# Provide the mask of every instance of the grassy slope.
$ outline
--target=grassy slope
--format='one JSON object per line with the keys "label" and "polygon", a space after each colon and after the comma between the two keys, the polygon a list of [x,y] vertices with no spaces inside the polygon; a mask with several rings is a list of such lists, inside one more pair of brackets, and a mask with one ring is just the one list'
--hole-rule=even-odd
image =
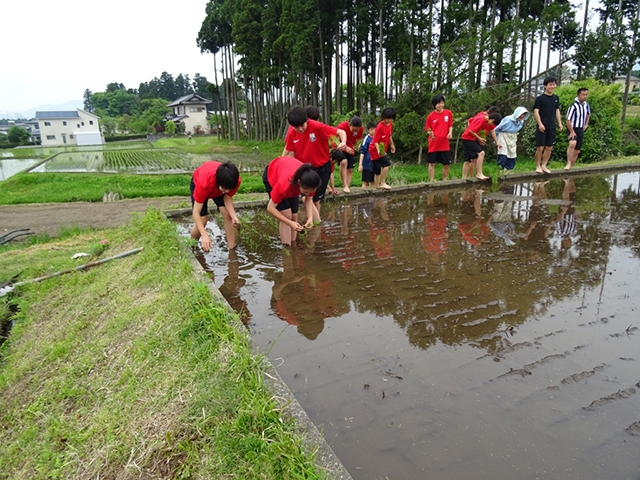
{"label": "grassy slope", "polygon": [[[286,419],[263,384],[265,360],[251,357],[246,335],[235,328],[229,313],[211,298],[206,286],[195,280],[184,247],[176,237],[174,227],[158,212],[151,212],[128,227],[100,232],[80,232],[52,243],[0,250],[0,282],[20,272],[23,280],[77,265],[71,258],[74,253],[91,251],[105,237],[110,243],[104,258],[143,245],[142,253],[103,264],[85,272],[77,272],[21,288],[11,302],[19,308],[11,337],[0,349],[2,364],[0,371],[0,478],[24,479],[65,478],[319,478],[311,457],[303,453],[292,422]],[[0,312],[7,311],[7,297],[3,297]]]}

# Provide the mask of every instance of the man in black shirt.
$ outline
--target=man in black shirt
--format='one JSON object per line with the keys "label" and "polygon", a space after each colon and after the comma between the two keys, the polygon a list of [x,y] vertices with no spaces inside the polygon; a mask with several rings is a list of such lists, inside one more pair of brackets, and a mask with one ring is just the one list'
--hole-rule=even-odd
{"label": "man in black shirt", "polygon": [[553,94],[556,88],[556,79],[552,77],[546,77],[543,82],[544,88],[544,93],[536,98],[533,111],[538,127],[536,131],[536,145],[537,147],[535,155],[536,165],[536,172],[541,173],[552,173],[547,167],[556,138],[556,122],[560,132],[563,128],[561,120],[558,96]]}

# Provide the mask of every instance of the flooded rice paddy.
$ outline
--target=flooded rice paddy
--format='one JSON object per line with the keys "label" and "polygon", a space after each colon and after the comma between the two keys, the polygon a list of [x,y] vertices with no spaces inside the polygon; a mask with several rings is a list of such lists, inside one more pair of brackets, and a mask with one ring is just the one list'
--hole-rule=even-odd
{"label": "flooded rice paddy", "polygon": [[5,180],[10,177],[28,169],[33,166],[41,160],[37,159],[0,158],[0,181]]}
{"label": "flooded rice paddy", "polygon": [[261,212],[242,212],[243,225],[237,252],[226,252],[218,224],[209,223],[223,246],[201,258],[222,293],[241,315],[252,335],[355,479],[494,479],[498,478],[601,479],[640,478],[640,225],[640,173],[629,173],[500,186],[495,192],[471,188],[461,192],[405,194],[323,204],[321,227],[304,235],[290,252],[279,247],[276,223]]}

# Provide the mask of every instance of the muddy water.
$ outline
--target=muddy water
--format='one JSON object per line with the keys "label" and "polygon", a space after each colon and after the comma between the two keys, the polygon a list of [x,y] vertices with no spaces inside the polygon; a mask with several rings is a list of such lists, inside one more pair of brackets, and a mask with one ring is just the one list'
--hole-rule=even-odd
{"label": "muddy water", "polygon": [[203,258],[221,291],[242,315],[256,341],[262,346],[313,421],[320,426],[338,456],[356,479],[560,478],[565,479],[640,478],[640,297],[640,173],[629,173],[608,177],[591,177],[504,186],[500,190],[401,195],[323,206],[323,226],[299,240],[297,248],[283,252],[278,246],[276,225],[259,212],[243,216],[244,224],[237,254],[220,247]]}

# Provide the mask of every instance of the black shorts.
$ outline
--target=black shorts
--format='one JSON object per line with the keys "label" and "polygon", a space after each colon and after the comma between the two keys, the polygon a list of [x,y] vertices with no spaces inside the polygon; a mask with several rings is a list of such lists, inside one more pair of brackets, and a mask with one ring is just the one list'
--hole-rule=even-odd
{"label": "black shorts", "polygon": [[[276,210],[281,211],[291,209],[292,213],[297,213],[299,209],[299,197],[293,197],[289,198],[286,198],[276,206]],[[271,197],[270,193],[273,189],[268,181],[267,176],[268,165],[264,171],[262,179],[270,199]]]}
{"label": "black shorts", "polygon": [[374,174],[373,170],[365,170],[363,169],[361,173],[362,173],[362,182],[368,182],[370,183],[374,181]]}
{"label": "black shorts", "polygon": [[327,161],[325,164],[319,167],[313,167],[313,169],[319,175],[321,179],[321,183],[315,194],[313,198],[314,203],[319,201],[324,198],[329,181],[332,171],[331,165],[331,161]]}
{"label": "black shorts", "polygon": [[[195,204],[195,200],[193,194],[195,190],[195,184],[192,176],[190,184],[191,201],[192,209]],[[224,207],[224,195],[217,197],[212,199],[217,206],[218,210],[222,207]],[[200,214],[201,217],[206,217],[208,214],[208,199],[206,199],[201,209]]]}
{"label": "black shorts", "polygon": [[339,164],[344,160],[348,161],[347,162],[347,169],[353,169],[355,165],[356,161],[356,159],[355,155],[348,154],[347,152],[341,151],[335,151],[334,154],[334,159],[335,157],[338,161],[338,165]]}
{"label": "black shorts", "polygon": [[391,165],[389,158],[385,155],[386,156],[381,157],[376,160],[372,160],[372,168],[375,176],[376,175],[380,175],[383,168],[388,167]]}
{"label": "black shorts", "polygon": [[478,141],[474,140],[470,140],[462,139],[463,147],[464,147],[465,159],[466,162],[471,162],[477,159],[479,153],[484,151],[483,147]]}
{"label": "black shorts", "polygon": [[553,147],[556,142],[556,128],[546,128],[544,132],[541,132],[538,127],[536,130],[536,147],[542,147],[544,146],[549,147]]}
{"label": "black shorts", "polygon": [[583,143],[584,137],[584,132],[583,128],[574,128],[575,135],[573,138],[569,132],[568,136],[568,140],[570,141],[574,140],[576,141],[575,150],[576,150],[580,151]]}
{"label": "black shorts", "polygon": [[451,165],[451,158],[450,151],[437,151],[435,152],[428,152],[427,157],[427,162],[430,164],[434,164],[439,163],[443,165]]}

